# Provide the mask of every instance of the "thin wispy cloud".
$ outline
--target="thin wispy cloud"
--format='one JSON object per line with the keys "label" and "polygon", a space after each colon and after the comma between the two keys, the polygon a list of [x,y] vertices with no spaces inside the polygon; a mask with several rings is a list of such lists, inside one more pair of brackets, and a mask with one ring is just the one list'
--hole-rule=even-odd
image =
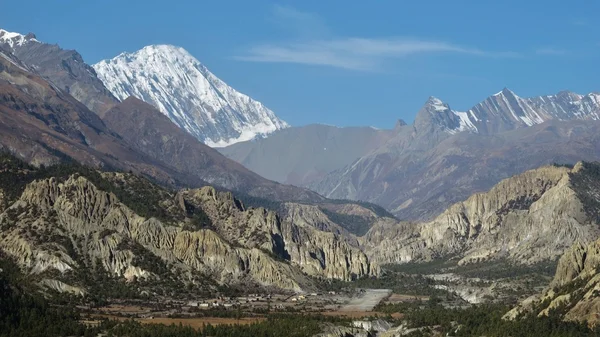
{"label": "thin wispy cloud", "polygon": [[376,70],[387,61],[419,54],[450,53],[487,57],[518,57],[519,53],[509,52],[491,52],[472,47],[458,45],[449,42],[405,37],[377,37],[371,38],[335,36],[320,17],[314,14],[300,11],[291,7],[276,6],[273,11],[276,21],[295,31],[295,36],[289,41],[259,44],[249,48],[241,55],[235,56],[237,60],[253,62],[286,63],[327,66],[339,68],[363,71]]}
{"label": "thin wispy cloud", "polygon": [[402,38],[384,38],[378,39],[356,38],[339,38],[328,40],[316,40],[304,42],[259,45],[250,48],[245,55],[236,57],[236,59],[244,61],[261,62],[309,64],[327,66],[355,70],[375,70],[387,60],[400,58],[418,54],[433,53],[454,53],[481,56],[506,57],[514,57],[519,55],[512,53],[491,53],[477,49],[464,47],[444,42]]}

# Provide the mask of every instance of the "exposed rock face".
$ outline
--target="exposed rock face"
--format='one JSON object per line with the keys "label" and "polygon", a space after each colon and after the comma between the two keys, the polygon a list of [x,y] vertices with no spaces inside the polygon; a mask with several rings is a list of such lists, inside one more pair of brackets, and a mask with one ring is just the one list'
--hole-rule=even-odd
{"label": "exposed rock face", "polygon": [[549,314],[551,310],[557,310],[566,320],[575,321],[586,321],[595,327],[600,321],[598,313],[600,309],[600,276],[598,272],[600,265],[600,239],[587,245],[577,243],[563,255],[559,261],[555,276],[551,284],[542,294],[534,296],[522,302],[515,308],[505,315],[505,319],[515,319],[520,313],[532,310],[540,316]]}
{"label": "exposed rock face", "polygon": [[366,330],[361,328],[357,328],[341,326],[337,326],[332,324],[329,324],[324,326],[322,333],[315,335],[315,337],[370,337],[370,332]]}
{"label": "exposed rock face", "polygon": [[[428,260],[445,257],[460,257],[460,264],[504,258],[520,263],[528,264],[558,258],[568,247],[577,242],[588,242],[600,235],[596,218],[590,214],[592,205],[582,196],[582,188],[580,182],[597,170],[598,164],[580,164],[571,169],[551,166],[529,171],[501,182],[488,192],[474,195],[465,201],[455,204],[431,222],[421,223],[396,223],[391,220],[381,221],[372,228],[363,239],[366,251],[372,260],[382,263],[391,263]],[[600,192],[599,187],[586,184],[592,194]]]}
{"label": "exposed rock face", "polygon": [[[299,289],[298,280],[303,281],[301,276],[288,265],[276,261],[257,249],[235,248],[211,230],[185,231],[175,224],[165,224],[154,218],[147,219],[139,216],[118,201],[115,196],[99,190],[84,177],[71,177],[61,184],[55,179],[40,180],[28,185],[22,196],[7,212],[23,210],[15,224],[10,224],[13,230],[3,234],[2,247],[6,252],[18,259],[19,264],[26,267],[36,274],[51,268],[61,271],[82,267],[68,254],[65,247],[50,243],[35,244],[19,233],[33,222],[35,227],[56,234],[60,233],[76,242],[83,241],[83,246],[77,254],[84,254],[91,263],[99,258],[105,269],[113,274],[124,278],[149,276],[152,272],[134,265],[135,254],[129,249],[119,247],[128,240],[141,244],[147,250],[161,258],[164,262],[180,264],[185,270],[198,272],[213,276],[222,284],[230,280],[238,280],[245,276],[264,285],[271,285],[288,289]],[[42,217],[36,223],[30,212],[42,213]],[[113,234],[101,236],[103,230]],[[8,224],[10,220],[5,217],[3,223]],[[51,215],[56,218],[48,219]]]}
{"label": "exposed rock face", "polygon": [[210,215],[216,230],[227,240],[249,248],[259,248],[289,260],[293,265],[297,265],[305,273],[312,276],[349,280],[368,275],[377,275],[379,271],[378,266],[371,263],[365,254],[359,249],[357,240],[338,225],[332,222],[315,206],[303,205],[290,203],[286,205],[285,216],[281,219],[275,212],[259,208],[244,209],[243,205],[227,192],[216,192],[213,188],[207,187],[199,190],[186,190],[179,193],[178,197],[196,202]]}
{"label": "exposed rock face", "polygon": [[[221,284],[234,284],[247,280],[266,286],[295,290],[310,287],[311,282],[306,275],[347,280],[378,273],[377,266],[370,263],[365,254],[336,234],[324,232],[298,219],[281,220],[276,213],[262,208],[247,209],[228,192],[218,192],[212,187],[182,191],[174,195],[156,187],[149,193],[158,194],[161,200],[159,206],[165,215],[163,219],[141,216],[119,200],[115,194],[99,189],[87,177],[72,175],[65,178],[48,178],[29,183],[20,196],[0,216],[0,249],[17,259],[18,264],[31,273],[44,275],[51,270],[63,273],[85,269],[108,271],[113,276],[129,280],[138,279],[160,279],[164,272],[170,272],[182,282],[189,282],[199,275],[207,276]],[[150,183],[127,174],[117,173],[104,173],[103,177],[112,184],[132,189],[135,194],[137,186]],[[50,288],[78,293],[78,285],[50,279],[44,284]],[[188,215],[199,210],[208,215],[211,225],[201,228]],[[140,263],[149,257],[156,256],[154,265]]]}

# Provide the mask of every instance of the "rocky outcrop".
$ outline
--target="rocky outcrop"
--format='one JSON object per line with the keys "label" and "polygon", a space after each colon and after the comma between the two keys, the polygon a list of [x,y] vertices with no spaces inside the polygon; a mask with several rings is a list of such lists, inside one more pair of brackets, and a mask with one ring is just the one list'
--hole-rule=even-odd
{"label": "rocky outcrop", "polygon": [[361,328],[341,326],[337,326],[332,324],[328,324],[323,326],[323,332],[314,336],[315,337],[369,337],[370,335],[369,331]]}
{"label": "rocky outcrop", "polygon": [[[445,257],[458,257],[461,264],[504,258],[520,263],[529,264],[558,258],[569,247],[577,242],[588,242],[600,234],[595,218],[585,211],[590,209],[581,196],[581,187],[575,185],[577,180],[598,168],[594,163],[586,167],[581,163],[571,170],[564,167],[547,166],[504,180],[486,193],[475,194],[465,201],[452,206],[431,222],[421,223],[396,223],[390,220],[381,221],[372,228],[363,239],[364,248],[372,260],[381,263],[391,263],[428,260]],[[596,193],[600,190],[594,187]]]}
{"label": "rocky outcrop", "polygon": [[260,207],[247,209],[228,192],[217,192],[213,187],[206,187],[201,189],[181,191],[178,195],[179,200],[188,200],[200,206],[211,218],[216,231],[227,240],[248,248],[259,248],[290,261],[293,265],[297,265],[305,273],[312,276],[338,279],[347,281],[369,275],[376,275],[380,272],[378,266],[371,263],[365,254],[358,247],[358,240],[338,225],[332,222],[316,206],[287,203],[282,218],[276,213]]}
{"label": "rocky outcrop", "polygon": [[[300,284],[307,281],[289,265],[275,260],[260,250],[233,246],[211,230],[186,231],[177,223],[165,223],[155,218],[143,218],[124,205],[112,194],[99,190],[85,178],[72,176],[62,183],[53,178],[37,181],[27,186],[20,199],[2,214],[2,224],[13,228],[2,233],[1,248],[18,259],[19,264],[38,274],[51,268],[61,271],[82,267],[68,252],[68,245],[43,240],[38,244],[34,244],[33,233],[25,230],[32,227],[74,241],[75,256],[83,255],[90,263],[99,260],[107,271],[114,275],[129,279],[133,277],[141,278],[150,277],[152,272],[135,265],[136,251],[132,248],[137,244],[144,253],[153,254],[165,262],[179,265],[189,272],[199,272],[213,276],[221,283],[240,279],[247,276],[260,284],[299,290]],[[10,212],[17,213],[17,219],[9,219]],[[37,214],[42,214],[38,219],[33,218]]]}
{"label": "rocky outcrop", "polygon": [[[152,200],[142,200],[142,206],[130,200],[127,205],[113,193],[99,188],[88,177],[77,175],[40,179],[27,184],[19,198],[0,214],[0,249],[16,259],[18,264],[30,273],[44,275],[55,270],[62,274],[84,270],[104,270],[114,277],[130,281],[138,279],[152,280],[175,275],[182,283],[191,282],[196,276],[206,276],[220,284],[235,284],[247,280],[261,285],[298,291],[310,287],[312,282],[307,276],[348,280],[378,273],[378,267],[370,262],[364,253],[341,235],[324,231],[299,218],[281,219],[279,215],[263,208],[247,208],[229,192],[219,192],[210,187],[182,191],[172,194],[130,174],[116,173],[103,173],[98,183],[135,194],[152,193],[159,204],[154,206]],[[67,284],[61,280],[55,280],[45,285],[53,289],[74,292],[77,284]],[[160,206],[162,216],[143,216],[133,210]],[[205,223],[193,217],[199,214],[206,214]]]}
{"label": "rocky outcrop", "polygon": [[600,267],[600,240],[585,245],[578,243],[572,247],[560,258],[555,276],[549,287],[540,294],[532,297],[524,301],[505,315],[505,319],[516,319],[521,312],[533,312],[539,316],[548,315],[553,311],[563,316],[565,320],[574,321],[584,321],[594,326],[600,324],[600,317],[598,313],[600,309],[600,276],[598,272]]}

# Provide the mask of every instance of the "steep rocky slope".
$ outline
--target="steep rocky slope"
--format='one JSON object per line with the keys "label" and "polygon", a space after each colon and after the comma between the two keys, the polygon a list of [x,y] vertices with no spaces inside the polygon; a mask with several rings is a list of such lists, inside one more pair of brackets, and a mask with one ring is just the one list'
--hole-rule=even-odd
{"label": "steep rocky slope", "polygon": [[183,48],[167,45],[151,45],[133,53],[123,53],[110,60],[105,60],[93,65],[100,78],[111,92],[118,98],[123,100],[130,96],[135,96],[156,107],[176,124],[207,145],[219,147],[265,135],[279,129],[289,126],[261,103],[235,90],[218,78]]}
{"label": "steep rocky slope", "polygon": [[56,45],[48,44],[37,40],[34,34],[25,35],[5,31],[0,29],[0,45],[9,51],[43,77],[47,79],[85,105],[91,110],[97,113],[103,113],[119,101],[116,99],[97,77],[93,68],[85,63],[81,55],[76,50],[65,50]]}
{"label": "steep rocky slope", "polygon": [[119,137],[107,128],[97,115],[52,83],[35,74],[30,68],[12,55],[0,51],[0,131],[0,148],[7,150],[28,161],[37,165],[55,163],[68,157],[90,166],[99,167],[113,167],[125,170],[131,170],[151,176],[160,181],[169,184],[175,183],[175,179],[191,182],[195,180],[183,174],[179,174],[169,167],[135,151]]}
{"label": "steep rocky slope", "polygon": [[600,274],[598,273],[600,265],[600,241],[595,241],[587,245],[578,242],[564,254],[559,261],[556,274],[550,286],[540,294],[526,299],[505,315],[505,319],[515,319],[524,312],[535,312],[538,316],[551,315],[561,315],[565,320],[587,322],[593,326],[597,326],[600,321],[600,316],[598,312],[600,308]]}
{"label": "steep rocky slope", "polygon": [[465,201],[453,205],[432,221],[423,223],[397,223],[391,220],[381,221],[374,225],[363,239],[365,250],[371,258],[381,264],[448,258],[455,258],[462,264],[504,259],[518,263],[529,264],[558,258],[569,247],[577,242],[588,242],[600,236],[597,216],[599,208],[596,201],[600,191],[600,184],[581,183],[588,180],[595,181],[599,164],[578,163],[573,169],[551,166],[539,168],[502,181],[488,192],[473,195]]}
{"label": "steep rocky slope", "polygon": [[5,196],[0,221],[0,248],[15,259],[22,268],[55,287],[85,291],[87,285],[80,273],[108,273],[112,278],[132,280],[137,279],[164,285],[166,281],[184,284],[210,285],[210,281],[230,285],[246,282],[286,289],[297,290],[312,286],[308,276],[349,280],[368,275],[378,275],[378,267],[370,262],[364,253],[341,235],[323,231],[311,224],[310,217],[319,217],[317,208],[300,218],[282,216],[262,208],[247,208],[229,192],[219,192],[211,187],[183,190],[174,194],[133,175],[120,173],[103,173],[71,165],[37,169],[4,157],[2,165],[2,191]]}
{"label": "steep rocky slope", "polygon": [[[567,320],[578,321],[586,321],[592,325],[598,325],[600,318],[598,311],[600,307],[600,249],[600,240],[585,239],[577,242],[562,255],[559,261],[554,278],[549,286],[541,293],[525,300],[507,314],[505,318],[514,319],[521,313],[527,311],[533,311],[539,315],[559,314]],[[588,172],[584,175],[573,175],[572,179],[577,189],[579,198],[583,202],[586,215],[598,223],[600,219],[600,165],[584,164],[582,169]]]}
{"label": "steep rocky slope", "polygon": [[315,124],[301,127],[292,127],[274,132],[266,138],[258,139],[248,142],[242,142],[219,149],[220,152],[262,176],[279,182],[301,186],[306,186],[312,182],[321,180],[327,173],[343,167],[382,145],[393,135],[393,130],[380,130],[369,127],[351,127],[341,128],[333,126]]}

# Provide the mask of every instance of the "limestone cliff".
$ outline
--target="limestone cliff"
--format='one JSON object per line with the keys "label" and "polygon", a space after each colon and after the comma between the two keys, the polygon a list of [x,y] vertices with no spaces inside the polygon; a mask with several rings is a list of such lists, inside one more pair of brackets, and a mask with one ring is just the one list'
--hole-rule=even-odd
{"label": "limestone cliff", "polygon": [[372,260],[381,263],[391,263],[430,260],[436,258],[458,257],[461,264],[504,258],[520,263],[528,264],[557,258],[569,247],[577,242],[588,242],[600,235],[597,220],[593,215],[595,207],[585,196],[600,192],[600,188],[592,184],[582,184],[586,177],[593,175],[598,165],[580,163],[573,168],[550,166],[539,168],[502,181],[488,192],[473,195],[465,201],[453,205],[434,220],[426,223],[398,223],[389,220],[377,222],[363,239],[364,248]]}

